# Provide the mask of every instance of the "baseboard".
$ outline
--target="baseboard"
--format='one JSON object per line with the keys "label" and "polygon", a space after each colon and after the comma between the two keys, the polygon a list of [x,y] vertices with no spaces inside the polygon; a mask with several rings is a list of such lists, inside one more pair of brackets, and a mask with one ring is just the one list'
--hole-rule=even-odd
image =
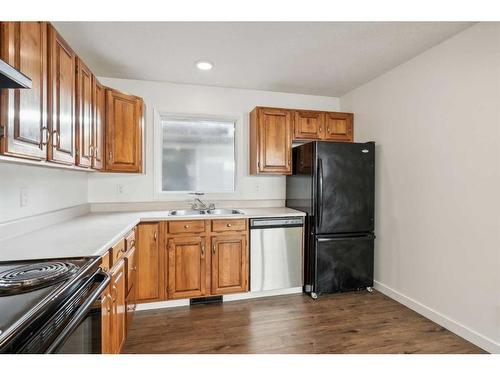
{"label": "baseboard", "polygon": [[378,291],[384,294],[411,309],[415,311],[452,332],[476,345],[490,353],[496,354],[500,354],[500,344],[448,317],[417,301],[391,288],[384,284],[374,280],[374,288]]}
{"label": "baseboard", "polygon": [[[235,294],[227,295],[223,296],[223,301],[226,302],[241,300],[274,296],[291,294],[302,293],[302,287],[298,287],[296,288],[291,288],[268,291],[258,292],[252,292]],[[137,311],[142,311],[155,309],[170,308],[182,306],[190,306],[189,299],[179,299],[181,300],[176,300],[155,302],[145,303],[137,305]]]}

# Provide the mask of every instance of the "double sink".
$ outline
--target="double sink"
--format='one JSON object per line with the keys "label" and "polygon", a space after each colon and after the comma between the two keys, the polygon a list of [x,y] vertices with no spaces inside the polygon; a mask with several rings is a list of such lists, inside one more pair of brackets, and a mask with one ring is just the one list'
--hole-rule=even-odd
{"label": "double sink", "polygon": [[204,210],[173,210],[169,211],[169,216],[193,216],[214,215],[240,215],[245,213],[241,210],[235,209],[206,209]]}

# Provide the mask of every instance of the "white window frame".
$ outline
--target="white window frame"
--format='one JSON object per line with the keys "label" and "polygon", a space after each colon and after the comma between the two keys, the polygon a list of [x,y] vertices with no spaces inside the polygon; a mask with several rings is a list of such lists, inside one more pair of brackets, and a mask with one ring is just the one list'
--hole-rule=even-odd
{"label": "white window frame", "polygon": [[239,151],[243,146],[243,120],[242,116],[227,114],[211,114],[189,113],[176,113],[154,110],[154,155],[153,159],[154,177],[154,199],[162,201],[173,201],[192,200],[193,196],[191,191],[162,191],[162,162],[163,142],[162,117],[167,117],[183,119],[215,120],[234,122],[235,129],[234,138],[234,160],[235,164],[234,177],[234,190],[230,192],[209,192],[199,191],[205,194],[204,199],[211,200],[222,199],[234,199],[240,195],[240,183],[242,176],[243,166],[240,165],[241,160]]}

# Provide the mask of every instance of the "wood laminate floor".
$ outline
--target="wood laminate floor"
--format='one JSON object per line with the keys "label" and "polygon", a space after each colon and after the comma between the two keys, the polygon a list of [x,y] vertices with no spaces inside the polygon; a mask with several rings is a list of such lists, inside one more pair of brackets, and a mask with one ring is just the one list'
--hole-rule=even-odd
{"label": "wood laminate floor", "polygon": [[323,296],[316,301],[305,295],[297,294],[189,307],[183,307],[136,312],[124,349],[124,353],[485,353],[481,349],[393,300],[380,293],[358,292]]}

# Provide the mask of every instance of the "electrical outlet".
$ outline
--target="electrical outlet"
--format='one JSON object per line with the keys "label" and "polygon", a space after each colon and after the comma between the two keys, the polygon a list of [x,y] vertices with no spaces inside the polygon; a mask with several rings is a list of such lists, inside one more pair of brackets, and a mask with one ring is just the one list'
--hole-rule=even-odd
{"label": "electrical outlet", "polygon": [[24,187],[20,189],[20,205],[21,207],[25,207],[28,205],[29,199],[29,192],[28,188]]}
{"label": "electrical outlet", "polygon": [[117,184],[117,193],[119,194],[123,194],[124,192],[124,185],[122,184]]}

